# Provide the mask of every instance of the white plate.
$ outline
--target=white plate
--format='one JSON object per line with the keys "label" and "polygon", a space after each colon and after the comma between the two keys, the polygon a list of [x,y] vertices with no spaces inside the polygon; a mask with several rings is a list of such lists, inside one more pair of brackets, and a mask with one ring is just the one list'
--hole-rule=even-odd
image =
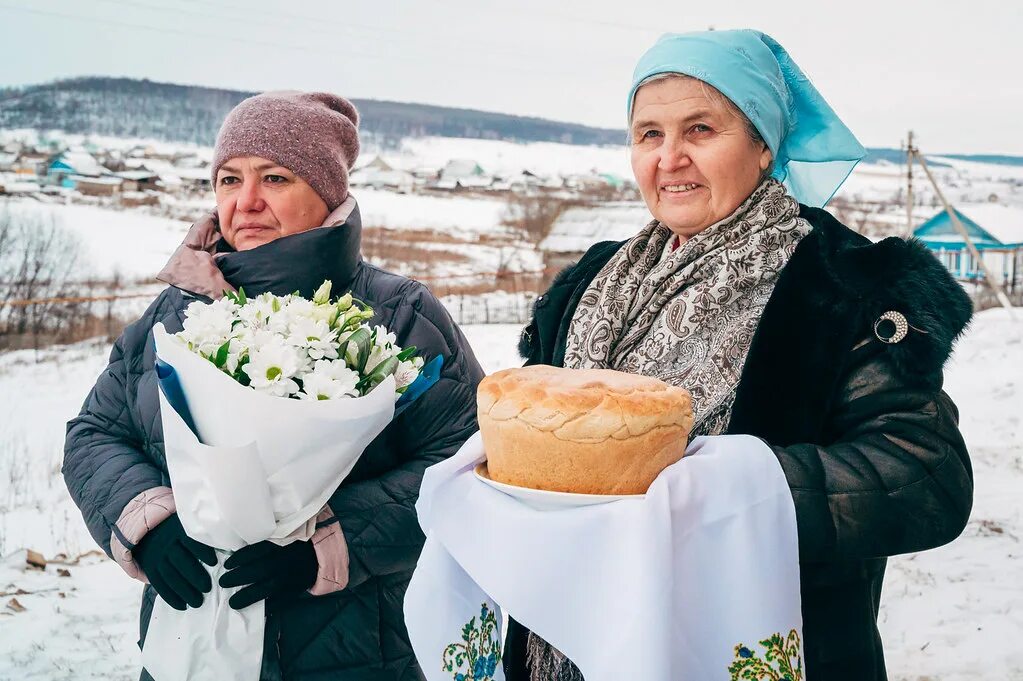
{"label": "white plate", "polygon": [[486,460],[478,464],[474,469],[474,473],[477,478],[486,484],[497,490],[522,501],[528,505],[538,510],[552,510],[582,507],[603,504],[621,500],[634,499],[643,499],[645,495],[606,495],[573,493],[543,490],[522,487],[495,481],[489,477]]}

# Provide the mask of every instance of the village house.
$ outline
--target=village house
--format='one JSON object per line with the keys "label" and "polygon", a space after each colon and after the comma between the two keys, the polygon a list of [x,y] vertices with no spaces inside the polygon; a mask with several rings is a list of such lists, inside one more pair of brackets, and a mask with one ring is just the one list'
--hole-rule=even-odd
{"label": "village house", "polygon": [[51,184],[75,190],[77,181],[83,178],[98,178],[109,175],[109,171],[96,160],[91,154],[84,150],[68,150],[57,155],[51,159],[46,171],[46,179]]}
{"label": "village house", "polygon": [[449,190],[468,189],[481,189],[490,187],[494,179],[475,161],[470,159],[452,159],[441,170],[438,178],[432,186],[437,189]]}
{"label": "village house", "polygon": [[121,178],[123,182],[122,186],[122,190],[126,192],[136,192],[148,190],[159,190],[158,182],[159,178],[158,174],[149,170],[141,169],[127,170],[114,173],[115,176]]}
{"label": "village house", "polygon": [[95,177],[76,175],[70,175],[66,177],[62,186],[71,187],[83,195],[88,196],[108,197],[114,196],[120,193],[123,181],[120,177],[110,176]]}
{"label": "village house", "polygon": [[[961,204],[954,210],[984,262],[1008,295],[1013,299],[1023,293],[1023,209],[990,203]],[[967,248],[964,238],[956,229],[946,211],[942,210],[914,230],[914,236],[925,244],[957,279],[964,282],[975,282],[984,278],[979,264]]]}
{"label": "village house", "polygon": [[379,190],[388,190],[400,193],[407,193],[413,190],[417,182],[416,177],[408,171],[394,167],[381,157],[377,155],[372,161],[355,169],[350,176],[350,184],[354,187],[367,187]]}

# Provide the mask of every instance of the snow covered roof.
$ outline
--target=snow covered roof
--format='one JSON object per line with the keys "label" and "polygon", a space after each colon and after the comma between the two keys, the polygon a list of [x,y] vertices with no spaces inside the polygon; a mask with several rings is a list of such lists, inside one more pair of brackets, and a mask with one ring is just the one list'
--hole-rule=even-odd
{"label": "snow covered roof", "polygon": [[352,173],[349,182],[353,185],[390,186],[399,187],[414,185],[415,177],[407,171],[395,169],[384,170],[374,166],[367,166]]}
{"label": "snow covered roof", "polygon": [[85,151],[76,150],[74,151],[67,151],[60,155],[58,161],[66,165],[79,175],[92,176],[100,176],[108,173],[108,170],[99,163],[92,155]]}
{"label": "snow covered roof", "polygon": [[115,175],[127,180],[135,180],[135,181],[148,179],[157,177],[156,173],[145,170],[129,170],[115,173]]}
{"label": "snow covered roof", "polygon": [[979,203],[977,204],[961,204],[956,207],[959,212],[975,222],[1004,244],[1010,244],[1023,243],[1023,207],[1014,207],[991,203]]}
{"label": "snow covered roof", "polygon": [[475,161],[471,159],[452,159],[443,168],[442,173],[445,177],[464,178],[469,177],[480,176],[485,174],[481,166]]}
{"label": "snow covered roof", "polygon": [[361,170],[372,169],[383,171],[392,170],[396,168],[390,164],[381,155],[376,155],[370,160],[364,163],[357,163],[353,172]]}
{"label": "snow covered roof", "polygon": [[161,169],[161,176],[166,172],[182,179],[195,180],[210,180],[210,167],[170,167],[165,170]]}
{"label": "snow covered roof", "polygon": [[646,205],[640,202],[618,202],[589,207],[575,207],[565,210],[554,223],[550,233],[540,244],[540,249],[549,252],[582,252],[595,243],[607,240],[622,241],[633,236],[652,219]]}
{"label": "snow covered roof", "polygon": [[125,166],[130,169],[148,170],[157,174],[172,173],[176,174],[177,170],[172,162],[163,159],[147,158],[142,159],[126,159]]}
{"label": "snow covered roof", "polygon": [[[1002,244],[1023,244],[1023,207],[1014,207],[991,203],[961,203],[954,207],[966,228],[971,234],[971,239],[992,244],[991,237]],[[940,210],[932,217],[913,231],[915,235],[927,241],[951,243],[962,241],[944,210]]]}
{"label": "snow covered roof", "polygon": [[14,179],[10,179],[0,178],[0,193],[9,194],[15,194],[32,193],[40,191],[40,185],[35,182],[22,181]]}
{"label": "snow covered roof", "polygon": [[68,176],[69,179],[77,183],[86,183],[96,185],[102,185],[119,186],[123,183],[123,179],[120,177],[100,177],[77,175],[78,174]]}

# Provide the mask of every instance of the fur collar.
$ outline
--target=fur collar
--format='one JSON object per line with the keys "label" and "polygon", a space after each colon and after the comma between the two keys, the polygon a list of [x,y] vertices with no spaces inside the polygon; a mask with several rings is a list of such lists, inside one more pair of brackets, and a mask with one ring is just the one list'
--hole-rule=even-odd
{"label": "fur collar", "polygon": [[886,345],[885,349],[899,372],[907,377],[940,370],[951,354],[955,343],[970,321],[973,310],[969,297],[948,271],[920,240],[890,237],[874,244],[844,226],[824,210],[803,207],[801,214],[813,224],[819,240],[819,256],[826,265],[823,274],[828,274],[835,285],[835,295],[857,312],[853,326],[862,338],[876,339],[873,326],[884,313],[894,311],[905,316],[910,326],[907,336],[900,342]]}

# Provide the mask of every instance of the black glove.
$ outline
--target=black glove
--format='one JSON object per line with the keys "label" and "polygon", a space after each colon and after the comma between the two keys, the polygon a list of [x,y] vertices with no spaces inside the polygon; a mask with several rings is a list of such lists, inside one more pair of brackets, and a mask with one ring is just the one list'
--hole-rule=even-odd
{"label": "black glove", "polygon": [[318,561],[312,543],[308,541],[296,541],[282,547],[268,540],[240,549],[228,558],[224,565],[228,570],[219,580],[220,587],[234,587],[247,585],[229,599],[230,608],[240,610],[268,597],[293,592],[300,592],[309,588],[315,583],[318,571]]}
{"label": "black glove", "polygon": [[133,550],[132,554],[161,598],[174,609],[184,611],[187,605],[198,608],[203,603],[203,594],[210,592],[212,585],[211,575],[199,562],[215,567],[217,560],[214,549],[187,536],[176,513],[172,514],[145,535]]}

